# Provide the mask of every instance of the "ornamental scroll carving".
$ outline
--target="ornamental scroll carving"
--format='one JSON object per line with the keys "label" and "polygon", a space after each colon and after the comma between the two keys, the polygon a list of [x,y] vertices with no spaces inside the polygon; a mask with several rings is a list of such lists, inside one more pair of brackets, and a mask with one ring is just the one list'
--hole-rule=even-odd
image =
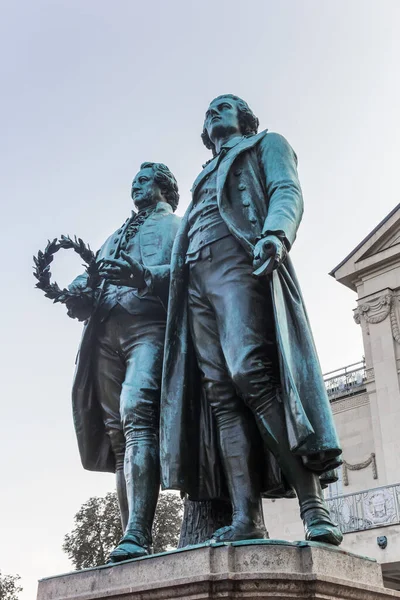
{"label": "ornamental scroll carving", "polygon": [[378,479],[376,459],[375,453],[371,453],[370,457],[366,460],[360,463],[355,464],[351,465],[351,464],[344,460],[343,461],[342,469],[343,475],[343,482],[344,486],[348,486],[349,484],[348,471],[353,471],[362,470],[372,464],[372,469],[373,479]]}
{"label": "ornamental scroll carving", "polygon": [[354,319],[357,324],[361,324],[361,317],[369,324],[375,324],[384,321],[389,315],[390,317],[391,328],[393,339],[400,345],[400,330],[395,308],[395,300],[398,298],[392,294],[385,294],[376,300],[371,302],[359,305],[354,312]]}

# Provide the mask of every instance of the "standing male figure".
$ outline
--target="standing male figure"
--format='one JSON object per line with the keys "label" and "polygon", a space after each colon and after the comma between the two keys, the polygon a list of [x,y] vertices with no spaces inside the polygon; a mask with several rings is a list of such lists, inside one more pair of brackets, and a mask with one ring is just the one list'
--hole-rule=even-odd
{"label": "standing male figure", "polygon": [[[73,389],[73,415],[83,467],[89,470],[115,472],[118,498],[124,535],[120,543],[109,557],[114,562],[148,554],[151,543],[151,532],[160,484],[159,449],[159,410],[163,354],[167,311],[171,250],[180,219],[173,214],[178,204],[179,196],[176,179],[166,166],[160,163],[143,163],[132,184],[132,198],[137,210],[102,246],[97,256],[101,278],[99,297],[90,315],[82,314],[82,310],[72,302],[69,308],[71,316],[90,317],[85,327],[79,353]],[[85,287],[88,278],[80,275],[69,288]]]}
{"label": "standing male figure", "polygon": [[[234,95],[223,95],[212,101],[206,113],[202,138],[214,156],[194,182],[193,198],[178,232],[171,261],[171,284],[161,411],[162,427],[162,481],[164,487],[181,489],[195,500],[224,496],[223,481],[217,466],[220,457],[233,510],[232,524],[215,532],[213,536],[218,542],[267,537],[262,514],[261,495],[286,496],[291,489],[296,491],[305,528],[306,539],[339,545],[343,537],[331,519],[323,497],[319,476],[341,464],[339,444],[313,340],[301,294],[289,255],[303,213],[303,200],[296,167],[297,159],[292,149],[282,136],[264,131],[258,134],[258,120],[244,101]],[[196,399],[196,371],[201,378],[205,397]]]}

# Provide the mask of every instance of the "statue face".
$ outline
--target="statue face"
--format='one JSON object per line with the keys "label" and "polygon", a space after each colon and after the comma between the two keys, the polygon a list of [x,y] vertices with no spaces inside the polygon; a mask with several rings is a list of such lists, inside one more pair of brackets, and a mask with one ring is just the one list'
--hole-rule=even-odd
{"label": "statue face", "polygon": [[240,135],[241,131],[239,121],[239,115],[236,102],[229,98],[222,98],[224,97],[212,101],[205,115],[205,127],[212,142],[219,138],[230,136],[237,134]]}
{"label": "statue face", "polygon": [[166,201],[162,194],[161,189],[154,179],[154,172],[152,168],[144,168],[138,172],[132,182],[131,195],[135,205],[139,210],[154,206],[161,201]]}

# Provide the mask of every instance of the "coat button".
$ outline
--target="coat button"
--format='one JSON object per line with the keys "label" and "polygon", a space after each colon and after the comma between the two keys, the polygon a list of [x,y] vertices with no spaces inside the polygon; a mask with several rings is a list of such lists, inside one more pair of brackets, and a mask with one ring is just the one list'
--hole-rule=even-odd
{"label": "coat button", "polygon": [[120,231],[119,229],[117,233],[120,234],[122,233],[122,229],[120,229]]}
{"label": "coat button", "polygon": [[115,249],[111,249],[109,253],[111,255],[113,255],[115,253]]}
{"label": "coat button", "polygon": [[243,204],[243,206],[248,207],[250,206],[250,202],[249,201],[245,201],[241,204]]}
{"label": "coat button", "polygon": [[242,173],[242,169],[237,169],[234,171],[234,175],[237,177],[241,175]]}
{"label": "coat button", "polygon": [[238,188],[239,191],[243,191],[246,190],[246,185],[242,183],[242,184],[239,185]]}
{"label": "coat button", "polygon": [[119,238],[115,238],[114,240],[114,244],[117,244],[119,240]]}
{"label": "coat button", "polygon": [[250,223],[255,224],[257,221],[257,219],[253,217],[249,219]]}

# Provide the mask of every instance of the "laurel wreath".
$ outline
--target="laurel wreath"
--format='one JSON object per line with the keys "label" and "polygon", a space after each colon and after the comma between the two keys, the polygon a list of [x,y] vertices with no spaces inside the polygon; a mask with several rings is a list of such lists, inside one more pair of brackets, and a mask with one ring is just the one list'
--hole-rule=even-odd
{"label": "laurel wreath", "polygon": [[[93,300],[93,290],[97,287],[96,282],[98,278],[98,267],[96,262],[95,255],[90,248],[90,246],[85,244],[82,239],[75,236],[73,240],[71,237],[62,235],[60,239],[49,240],[47,245],[44,251],[39,250],[38,255],[33,257],[34,263],[34,275],[37,280],[36,287],[44,292],[46,297],[56,302],[65,303],[70,299]],[[70,291],[65,288],[61,289],[56,282],[51,283],[51,275],[50,266],[54,259],[54,255],[61,249],[73,249],[83,260],[85,264],[85,270],[88,275],[88,284],[85,290]]]}

